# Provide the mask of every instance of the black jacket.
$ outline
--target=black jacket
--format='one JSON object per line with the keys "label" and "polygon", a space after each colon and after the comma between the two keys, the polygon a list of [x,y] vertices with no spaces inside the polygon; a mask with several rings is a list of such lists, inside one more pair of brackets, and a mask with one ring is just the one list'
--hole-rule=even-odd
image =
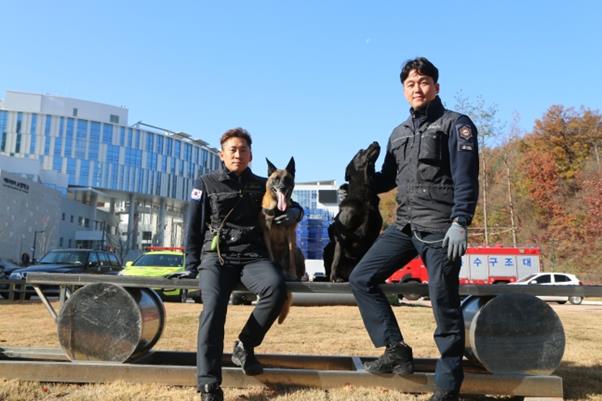
{"label": "black jacket", "polygon": [[410,109],[411,117],[394,129],[389,139],[386,156],[381,171],[376,176],[376,190],[380,193],[398,187],[396,224],[402,227],[410,223],[412,230],[431,232],[445,232],[453,219],[457,218],[464,225],[470,225],[476,207],[478,196],[478,178],[479,166],[477,132],[476,128],[468,116],[444,109],[439,97],[437,97],[423,109],[416,111]]}
{"label": "black jacket", "polygon": [[186,270],[196,272],[201,259],[201,255],[208,252],[217,252],[211,249],[212,238],[219,233],[220,237],[219,243],[221,255],[231,262],[244,262],[259,258],[267,258],[267,252],[261,231],[258,222],[262,198],[265,191],[266,178],[254,175],[248,167],[239,177],[223,168],[205,175],[196,180],[188,208],[186,238]]}

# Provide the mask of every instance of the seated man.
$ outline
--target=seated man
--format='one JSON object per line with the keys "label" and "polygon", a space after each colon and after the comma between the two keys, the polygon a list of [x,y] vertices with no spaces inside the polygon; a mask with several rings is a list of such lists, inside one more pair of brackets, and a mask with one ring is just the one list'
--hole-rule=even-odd
{"label": "seated man", "polygon": [[[251,146],[252,141],[248,132],[240,127],[226,131],[222,136],[220,157],[224,164],[223,168],[200,177],[192,190],[187,220],[186,249],[186,268],[190,276],[196,276],[199,271],[200,287],[203,303],[203,310],[199,318],[197,357],[198,388],[202,401],[223,401],[223,393],[221,389],[224,328],[228,303],[233,288],[241,281],[247,289],[259,296],[259,301],[235,343],[232,358],[233,363],[241,367],[246,375],[258,375],[264,370],[254,355],[254,348],[260,345],[265,335],[281,311],[286,295],[286,286],[282,271],[269,260],[262,233],[258,223],[262,197],[265,191],[266,179],[253,174],[248,166],[252,159]],[[276,222],[283,225],[302,218],[302,209],[295,204]]]}

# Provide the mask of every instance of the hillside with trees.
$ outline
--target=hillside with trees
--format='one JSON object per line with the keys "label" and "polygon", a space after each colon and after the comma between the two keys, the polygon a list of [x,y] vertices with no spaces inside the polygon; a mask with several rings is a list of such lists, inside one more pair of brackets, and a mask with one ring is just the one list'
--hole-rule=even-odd
{"label": "hillside with trees", "polygon": [[[596,273],[601,271],[602,249],[602,171],[600,157],[602,142],[602,117],[599,112],[584,108],[577,110],[557,105],[551,106],[541,118],[536,121],[531,132],[523,134],[513,127],[505,138],[501,138],[501,125],[496,119],[496,107],[484,107],[482,100],[473,105],[460,98],[456,107],[472,117],[479,130],[481,163],[480,168],[480,198],[473,222],[469,232],[469,241],[471,246],[499,244],[509,246],[537,246],[541,248],[546,270]],[[386,224],[393,222],[395,215],[395,190],[381,196],[381,211]],[[492,147],[488,143],[498,143]]]}

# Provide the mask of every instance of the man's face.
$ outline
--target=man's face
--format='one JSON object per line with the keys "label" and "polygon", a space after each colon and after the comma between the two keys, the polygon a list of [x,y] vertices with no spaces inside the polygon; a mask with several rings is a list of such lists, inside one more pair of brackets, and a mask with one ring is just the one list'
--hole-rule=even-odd
{"label": "man's face", "polygon": [[413,68],[403,83],[404,95],[411,106],[415,110],[423,107],[434,99],[439,92],[439,84],[434,82],[433,78],[426,75],[421,75]]}
{"label": "man's face", "polygon": [[236,175],[240,175],[248,166],[252,158],[251,150],[246,141],[241,138],[233,137],[222,143],[222,149],[220,152],[220,159],[224,162],[225,166],[230,172],[234,172]]}

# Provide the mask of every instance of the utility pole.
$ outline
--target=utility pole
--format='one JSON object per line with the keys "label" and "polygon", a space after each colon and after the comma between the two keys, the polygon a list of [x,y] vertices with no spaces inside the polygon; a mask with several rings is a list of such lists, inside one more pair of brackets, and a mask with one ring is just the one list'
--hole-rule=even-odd
{"label": "utility pole", "polygon": [[489,246],[489,239],[487,222],[488,218],[487,213],[487,191],[488,187],[487,168],[486,158],[484,154],[482,157],[483,169],[483,194],[482,199],[483,197],[483,218],[484,236],[485,246]]}
{"label": "utility pole", "polygon": [[44,232],[44,230],[35,230],[34,233],[33,245],[32,250],[32,255],[31,260],[33,264],[35,261],[35,255],[37,239],[37,234],[40,233],[40,234]]}
{"label": "utility pole", "polygon": [[504,154],[503,161],[505,165],[506,169],[507,186],[508,198],[509,211],[510,213],[511,227],[513,246],[516,247],[517,245],[516,226],[514,214],[514,209],[512,193],[511,184],[510,174],[510,170],[507,158],[507,154]]}

